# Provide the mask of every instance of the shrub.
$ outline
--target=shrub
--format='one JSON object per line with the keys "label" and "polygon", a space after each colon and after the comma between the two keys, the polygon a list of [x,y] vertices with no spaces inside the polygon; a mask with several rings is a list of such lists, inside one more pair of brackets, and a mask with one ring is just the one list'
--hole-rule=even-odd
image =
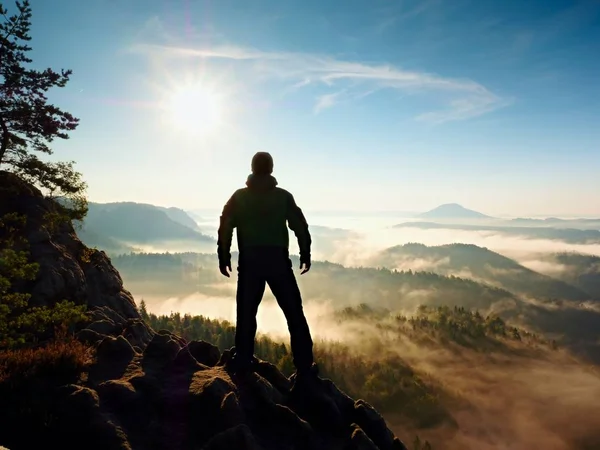
{"label": "shrub", "polygon": [[80,375],[84,372],[92,361],[93,355],[92,347],[85,345],[63,331],[54,339],[41,346],[31,348],[13,349],[0,351],[0,384],[6,387],[13,388],[27,384],[40,382],[44,384],[60,385],[75,382]]}
{"label": "shrub", "polygon": [[20,292],[19,287],[36,278],[40,265],[29,261],[28,243],[21,232],[26,223],[26,216],[10,213],[0,217],[0,349],[7,348],[16,348],[35,343],[42,339],[51,338],[54,327],[63,325],[70,326],[84,320],[85,306],[76,306],[73,302],[63,301],[56,304],[51,307],[33,307],[28,304],[31,296],[28,292]]}

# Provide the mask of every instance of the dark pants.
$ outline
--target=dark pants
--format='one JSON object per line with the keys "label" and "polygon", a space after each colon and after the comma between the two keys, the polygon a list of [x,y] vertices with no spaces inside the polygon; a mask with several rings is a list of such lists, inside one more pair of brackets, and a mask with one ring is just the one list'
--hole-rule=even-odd
{"label": "dark pants", "polygon": [[285,316],[290,334],[293,357],[296,368],[301,371],[310,368],[313,362],[312,341],[308,324],[303,311],[301,295],[293,272],[292,265],[287,250],[279,248],[263,247],[258,247],[244,250],[240,252],[238,268],[238,283],[236,300],[237,306],[237,317],[235,343],[236,349],[236,359],[242,364],[250,362],[254,354],[254,342],[257,328],[256,315],[265,290],[267,282]]}

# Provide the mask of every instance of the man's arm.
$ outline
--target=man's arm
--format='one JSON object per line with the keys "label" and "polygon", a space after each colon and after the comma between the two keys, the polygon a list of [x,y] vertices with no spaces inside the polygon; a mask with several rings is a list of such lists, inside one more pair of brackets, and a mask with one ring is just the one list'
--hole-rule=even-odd
{"label": "man's arm", "polygon": [[301,209],[297,205],[291,193],[288,197],[287,213],[287,217],[289,228],[293,230],[297,238],[300,251],[300,265],[305,265],[305,269],[304,273],[310,269],[311,261],[311,237],[306,219]]}
{"label": "man's arm", "polygon": [[222,274],[229,277],[229,275],[226,270],[228,267],[231,271],[231,253],[230,253],[233,235],[233,231],[236,225],[235,216],[235,194],[230,197],[224,207],[220,219],[220,223],[218,231],[217,251],[219,262],[219,267]]}

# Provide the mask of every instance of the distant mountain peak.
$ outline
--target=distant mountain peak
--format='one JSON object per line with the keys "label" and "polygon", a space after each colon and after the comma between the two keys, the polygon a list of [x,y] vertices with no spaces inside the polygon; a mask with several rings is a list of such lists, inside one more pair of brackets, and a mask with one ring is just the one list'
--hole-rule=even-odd
{"label": "distant mountain peak", "polygon": [[450,203],[446,204],[443,204],[418,216],[422,218],[439,219],[477,219],[489,218],[491,217],[481,213],[464,207],[462,205],[455,203]]}

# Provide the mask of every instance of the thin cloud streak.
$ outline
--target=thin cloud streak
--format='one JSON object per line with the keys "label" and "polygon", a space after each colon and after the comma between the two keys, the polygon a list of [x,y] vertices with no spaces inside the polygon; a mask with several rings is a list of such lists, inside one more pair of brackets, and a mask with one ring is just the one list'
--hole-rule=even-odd
{"label": "thin cloud streak", "polygon": [[[254,71],[266,78],[274,78],[291,81],[294,91],[317,81],[331,87],[345,81],[352,83],[352,89],[359,91],[351,96],[354,100],[364,97],[363,93],[385,88],[414,93],[441,93],[438,100],[446,106],[439,110],[424,113],[417,115],[416,120],[437,123],[472,118],[509,105],[512,101],[501,97],[489,90],[484,86],[472,80],[448,78],[425,72],[409,71],[390,65],[377,65],[341,60],[325,55],[284,52],[267,52],[254,49],[232,46],[214,47],[209,49],[144,44],[132,47],[131,51],[168,58],[187,58],[222,59],[241,63],[250,63],[249,70]],[[314,112],[335,105],[336,93],[321,95],[316,100]]]}
{"label": "thin cloud streak", "polygon": [[338,99],[343,92],[335,92],[337,93],[326,94],[318,97],[317,102],[314,109],[314,113],[317,114],[325,109],[333,107],[337,103]]}

